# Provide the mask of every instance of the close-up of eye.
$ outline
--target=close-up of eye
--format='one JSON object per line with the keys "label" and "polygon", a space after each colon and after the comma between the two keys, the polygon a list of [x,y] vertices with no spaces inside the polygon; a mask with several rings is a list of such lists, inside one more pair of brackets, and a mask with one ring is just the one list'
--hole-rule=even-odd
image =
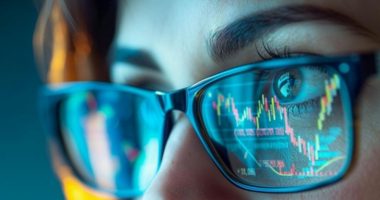
{"label": "close-up of eye", "polygon": [[166,81],[163,78],[158,71],[148,67],[142,68],[134,67],[129,64],[124,63],[119,61],[112,64],[111,71],[111,78],[112,82],[119,84],[130,85],[150,90],[169,90],[170,84]]}
{"label": "close-up of eye", "polygon": [[273,78],[272,89],[274,94],[279,102],[280,105],[287,107],[290,113],[295,114],[304,114],[310,112],[315,112],[319,105],[320,105],[320,101],[318,97],[322,96],[325,91],[325,87],[324,83],[328,80],[329,76],[328,71],[329,66],[303,66],[297,68],[281,70],[274,72],[275,74]]}

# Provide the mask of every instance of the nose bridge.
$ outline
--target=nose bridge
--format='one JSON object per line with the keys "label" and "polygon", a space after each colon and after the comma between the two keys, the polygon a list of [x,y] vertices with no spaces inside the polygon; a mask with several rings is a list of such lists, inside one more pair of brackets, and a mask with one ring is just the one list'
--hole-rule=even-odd
{"label": "nose bridge", "polygon": [[160,104],[165,113],[166,112],[173,110],[178,110],[184,112],[186,112],[187,106],[187,91],[186,89],[183,89],[169,93],[165,93],[159,92],[156,93],[158,96]]}

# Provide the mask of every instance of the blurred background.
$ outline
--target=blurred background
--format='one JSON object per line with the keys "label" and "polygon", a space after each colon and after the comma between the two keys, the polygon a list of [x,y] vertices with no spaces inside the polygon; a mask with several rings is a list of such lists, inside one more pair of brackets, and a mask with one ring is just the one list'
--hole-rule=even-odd
{"label": "blurred background", "polygon": [[37,93],[42,84],[36,68],[33,54],[32,41],[34,27],[37,19],[38,9],[37,3],[31,0],[0,0],[0,200],[36,199],[43,200],[47,199],[52,200],[58,200],[63,199],[62,191],[51,167],[49,155],[47,148],[47,143],[38,118],[37,117]]}

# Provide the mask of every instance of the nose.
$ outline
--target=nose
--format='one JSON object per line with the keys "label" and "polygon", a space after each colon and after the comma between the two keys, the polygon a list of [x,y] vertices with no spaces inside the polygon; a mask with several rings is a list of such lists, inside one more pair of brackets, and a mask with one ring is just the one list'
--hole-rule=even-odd
{"label": "nose", "polygon": [[212,162],[200,142],[186,117],[181,117],[174,127],[168,140],[164,154],[162,164],[158,173],[154,179],[151,185],[142,197],[143,200],[152,199],[232,199],[245,199],[242,195],[243,191],[237,188],[227,181]]}

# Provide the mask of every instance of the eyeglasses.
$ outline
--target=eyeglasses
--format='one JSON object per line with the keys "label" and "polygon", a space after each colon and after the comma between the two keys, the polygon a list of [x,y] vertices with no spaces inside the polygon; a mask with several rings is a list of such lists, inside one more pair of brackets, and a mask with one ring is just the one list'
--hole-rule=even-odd
{"label": "eyeglasses", "polygon": [[354,137],[353,109],[361,87],[367,78],[374,74],[379,66],[380,54],[368,53],[342,56],[311,56],[276,59],[236,67],[214,75],[190,87],[168,93],[146,90],[126,85],[92,82],[73,83],[47,87],[42,94],[41,106],[43,119],[52,140],[57,144],[66,163],[81,181],[94,189],[110,193],[118,197],[131,197],[141,194],[148,186],[159,169],[165,145],[174,121],[172,110],[178,110],[184,112],[190,120],[197,135],[210,157],[225,177],[236,186],[250,191],[267,192],[295,192],[311,189],[335,182],[343,177],[349,166],[352,158]]}

